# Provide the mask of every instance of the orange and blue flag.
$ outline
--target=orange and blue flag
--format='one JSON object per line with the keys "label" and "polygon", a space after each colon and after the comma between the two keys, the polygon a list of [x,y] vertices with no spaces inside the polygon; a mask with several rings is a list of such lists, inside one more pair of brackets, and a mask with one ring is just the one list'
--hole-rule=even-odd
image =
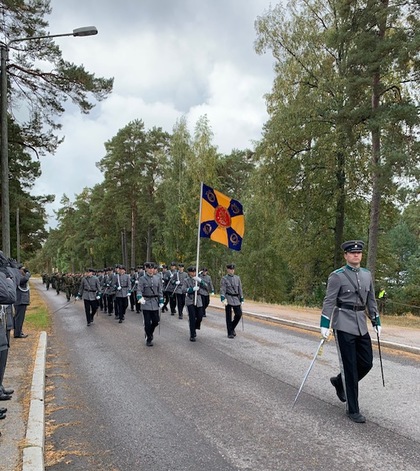
{"label": "orange and blue flag", "polygon": [[202,194],[200,224],[200,237],[209,238],[230,248],[239,251],[241,248],[244,232],[244,217],[242,204],[238,201],[227,196],[208,186],[203,183]]}

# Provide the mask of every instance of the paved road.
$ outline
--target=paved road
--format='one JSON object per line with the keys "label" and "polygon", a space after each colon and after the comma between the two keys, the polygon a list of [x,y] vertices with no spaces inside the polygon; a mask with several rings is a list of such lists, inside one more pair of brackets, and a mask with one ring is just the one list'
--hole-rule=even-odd
{"label": "paved road", "polygon": [[[143,341],[141,315],[129,311],[124,325],[101,312],[92,327],[86,327],[82,303],[72,303],[54,313],[53,333],[49,336],[46,403],[47,418],[46,469],[54,471],[71,470],[153,471],[282,470],[398,470],[405,471],[418,470],[420,461],[419,358],[412,355],[383,352],[387,387],[382,386],[379,364],[376,357],[374,369],[361,385],[361,408],[368,421],[366,425],[354,424],[348,419],[329,382],[329,378],[337,370],[337,355],[332,342],[325,346],[294,409],[291,405],[319,342],[319,335],[253,319],[245,319],[245,331],[238,326],[236,339],[227,339],[222,311],[211,308],[195,343],[189,341],[187,321],[164,314],[154,347],[148,349]],[[42,292],[53,311],[65,305],[65,298],[50,291]]]}

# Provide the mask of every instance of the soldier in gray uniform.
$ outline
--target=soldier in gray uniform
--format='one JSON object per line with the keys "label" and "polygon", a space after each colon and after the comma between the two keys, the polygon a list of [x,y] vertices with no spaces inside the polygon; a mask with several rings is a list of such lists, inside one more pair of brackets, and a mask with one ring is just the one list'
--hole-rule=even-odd
{"label": "soldier in gray uniform", "polygon": [[[233,339],[236,335],[235,329],[242,316],[242,310],[241,305],[244,301],[241,281],[239,276],[234,274],[235,268],[235,264],[226,264],[227,274],[222,277],[220,289],[221,302],[225,305],[226,322],[228,338]],[[232,309],[234,312],[234,317],[232,321]]]}
{"label": "soldier in gray uniform", "polygon": [[173,288],[173,295],[176,299],[176,303],[178,314],[179,319],[183,319],[183,310],[185,306],[185,294],[183,291],[183,284],[184,280],[189,276],[187,274],[184,270],[184,264],[179,262],[178,266],[178,270],[174,274],[171,280],[171,285]]}
{"label": "soldier in gray uniform", "polygon": [[207,286],[203,279],[196,275],[196,266],[190,266],[187,270],[188,277],[183,282],[183,291],[186,295],[186,306],[188,311],[190,332],[190,341],[195,342],[196,340],[196,330],[200,330],[203,313],[203,302],[202,297],[200,294],[200,290],[207,287]]}
{"label": "soldier in gray uniform", "polygon": [[367,324],[368,315],[376,332],[380,335],[381,326],[372,278],[369,270],[360,267],[364,242],[360,240],[353,240],[342,243],[346,265],[336,270],[329,275],[327,290],[323,305],[320,324],[322,336],[328,337],[330,325],[334,332],[342,372],[329,380],[335,388],[338,398],[343,402],[347,401],[347,416],[356,423],[364,423],[367,419],[360,413],[358,399],[358,383],[372,368],[373,361],[372,346]]}
{"label": "soldier in gray uniform", "polygon": [[138,279],[137,290],[137,302],[142,305],[142,310],[144,318],[144,325],[146,341],[146,346],[153,346],[153,334],[155,329],[159,324],[159,310],[163,305],[163,294],[161,278],[159,274],[154,274],[155,268],[155,264],[152,262],[146,262],[144,266],[146,273]]}
{"label": "soldier in gray uniform", "polygon": [[126,272],[126,268],[121,265],[117,268],[117,272],[113,278],[113,284],[116,290],[115,299],[116,315],[119,320],[119,323],[121,323],[125,320],[125,316],[126,310],[128,306],[128,299],[131,293],[131,281],[130,276]]}
{"label": "soldier in gray uniform", "polygon": [[88,327],[93,323],[94,316],[98,309],[98,301],[100,298],[101,292],[101,288],[99,280],[94,274],[94,269],[90,268],[87,271],[84,277],[82,278],[79,289],[76,299],[82,298],[84,302],[85,312]]}

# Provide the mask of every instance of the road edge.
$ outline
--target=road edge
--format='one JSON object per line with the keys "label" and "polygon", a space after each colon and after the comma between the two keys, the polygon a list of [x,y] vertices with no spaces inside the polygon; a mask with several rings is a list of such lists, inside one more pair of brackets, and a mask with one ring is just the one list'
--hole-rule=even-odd
{"label": "road edge", "polygon": [[22,471],[44,471],[45,417],[45,378],[46,364],[47,342],[47,332],[41,331],[39,337],[35,360],[30,397],[30,403],[25,443],[23,450],[22,463]]}

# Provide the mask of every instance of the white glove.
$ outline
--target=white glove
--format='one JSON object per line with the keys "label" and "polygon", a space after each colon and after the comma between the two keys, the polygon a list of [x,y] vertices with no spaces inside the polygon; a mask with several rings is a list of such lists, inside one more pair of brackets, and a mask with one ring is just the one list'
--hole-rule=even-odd
{"label": "white glove", "polygon": [[193,289],[194,292],[199,290],[201,288],[198,286],[194,286]]}
{"label": "white glove", "polygon": [[377,325],[379,326],[375,326],[374,329],[378,336],[379,338],[381,334],[381,326]]}
{"label": "white glove", "polygon": [[77,295],[75,299],[76,301],[80,300],[80,297],[78,296]]}
{"label": "white glove", "polygon": [[96,296],[96,299],[99,300],[100,300],[100,296]]}
{"label": "white glove", "polygon": [[228,305],[228,301],[227,299],[223,300],[222,304],[223,303],[226,307]]}
{"label": "white glove", "polygon": [[138,301],[138,304],[139,302],[142,306],[143,305],[147,302],[146,301],[142,296]]}
{"label": "white glove", "polygon": [[321,334],[323,338],[327,339],[329,337],[330,333],[330,329],[325,327],[321,327]]}
{"label": "white glove", "polygon": [[193,279],[199,283],[201,283],[202,279],[198,276],[194,276]]}
{"label": "white glove", "polygon": [[164,305],[163,303],[159,303],[159,307],[158,305],[159,309],[162,309]]}
{"label": "white glove", "polygon": [[178,280],[174,283],[177,285],[181,284],[180,283],[180,281]]}
{"label": "white glove", "polygon": [[119,291],[122,289],[121,286],[118,286],[117,289]]}

